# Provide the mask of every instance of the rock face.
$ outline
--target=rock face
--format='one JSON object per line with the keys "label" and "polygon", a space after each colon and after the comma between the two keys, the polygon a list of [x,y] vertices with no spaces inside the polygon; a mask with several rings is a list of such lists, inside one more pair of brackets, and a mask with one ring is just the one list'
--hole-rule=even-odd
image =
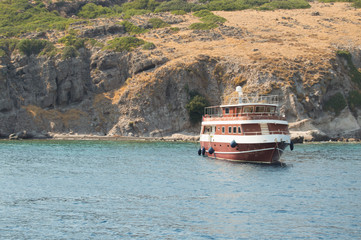
{"label": "rock face", "polygon": [[[186,106],[190,99],[190,93],[196,91],[207,98],[211,105],[219,104],[227,100],[227,96],[234,92],[236,86],[241,85],[246,93],[273,94],[279,95],[283,98],[281,110],[289,119],[291,131],[303,139],[304,131],[318,139],[338,137],[361,137],[361,107],[358,99],[350,101],[352,94],[360,95],[361,79],[355,78],[352,65],[344,56],[335,52],[341,47],[318,51],[318,55],[277,56],[267,55],[262,39],[275,42],[264,36],[258,38],[255,33],[232,24],[221,26],[217,29],[208,31],[190,31],[185,23],[198,20],[192,16],[182,16],[182,21],[171,19],[180,29],[179,33],[169,29],[151,30],[140,37],[155,43],[156,48],[152,50],[137,49],[131,52],[115,52],[103,50],[96,47],[79,49],[79,56],[63,60],[59,55],[54,57],[38,56],[23,56],[16,52],[9,57],[0,58],[0,134],[4,136],[25,131],[34,135],[46,136],[46,133],[66,133],[132,136],[169,136],[176,133],[183,132],[198,134],[200,124],[191,124]],[[110,36],[122,36],[126,35],[122,27],[100,27],[96,24],[93,29],[79,30],[80,37],[87,36],[96,37],[103,42]],[[351,47],[342,47],[350,52],[353,64],[356,69],[361,67],[361,49],[359,44]],[[321,13],[312,17],[326,16],[321,8],[311,9],[309,14],[316,11]],[[253,44],[247,50],[247,54],[242,55],[242,47],[247,44]],[[338,104],[340,98],[345,104]],[[335,110],[334,105],[340,106]]]}

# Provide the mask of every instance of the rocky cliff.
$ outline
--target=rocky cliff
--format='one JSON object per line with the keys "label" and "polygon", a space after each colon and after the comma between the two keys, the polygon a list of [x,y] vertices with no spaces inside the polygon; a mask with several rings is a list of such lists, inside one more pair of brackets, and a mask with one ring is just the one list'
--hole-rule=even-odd
{"label": "rocky cliff", "polygon": [[[60,56],[23,55],[16,51],[0,58],[0,135],[4,136],[24,130],[36,136],[49,133],[59,133],[132,136],[165,136],[180,132],[199,133],[199,124],[191,124],[186,106],[190,99],[190,92],[196,91],[202,95],[213,105],[221,103],[240,84],[247,93],[278,94],[283,98],[281,111],[287,116],[295,135],[307,135],[318,139],[333,137],[361,137],[361,75],[359,69],[361,65],[361,40],[360,36],[361,10],[352,9],[347,3],[328,4],[315,2],[309,10],[280,10],[263,12],[252,10],[236,12],[214,12],[228,21],[213,30],[190,30],[189,25],[200,20],[192,15],[152,14],[133,17],[130,21],[139,26],[147,28],[149,19],[156,17],[169,23],[170,27],[155,29],[136,35],[140,39],[154,43],[155,48],[149,50],[138,48],[132,51],[115,52],[96,45],[78,49],[79,55],[64,59]],[[91,37],[104,44],[115,37],[130,35],[118,23],[123,19],[110,18],[92,20],[92,24],[74,24],[70,27],[76,31],[78,37]],[[30,34],[28,38],[46,39],[57,44],[57,48],[64,48],[57,41],[67,33],[52,31],[39,34]]]}

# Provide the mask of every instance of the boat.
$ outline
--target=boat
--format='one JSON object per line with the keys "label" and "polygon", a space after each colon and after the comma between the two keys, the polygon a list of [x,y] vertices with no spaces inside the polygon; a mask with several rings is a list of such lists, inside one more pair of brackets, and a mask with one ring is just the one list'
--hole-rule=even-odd
{"label": "boat", "polygon": [[281,163],[280,158],[288,145],[293,151],[293,144],[291,141],[288,127],[288,123],[284,115],[279,114],[279,96],[273,95],[243,94],[240,85],[236,89],[237,97],[229,97],[228,103],[224,105],[206,107],[202,119],[200,138],[200,147],[198,151],[199,155],[220,159],[238,162],[258,163],[267,164],[277,164]]}

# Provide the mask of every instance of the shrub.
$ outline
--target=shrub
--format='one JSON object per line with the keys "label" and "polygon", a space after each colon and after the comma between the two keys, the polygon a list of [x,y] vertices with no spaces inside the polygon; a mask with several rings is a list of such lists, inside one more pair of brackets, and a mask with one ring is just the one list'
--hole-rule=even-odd
{"label": "shrub", "polygon": [[332,111],[336,113],[336,116],[340,114],[340,113],[347,105],[345,100],[342,94],[340,93],[336,93],[336,94],[332,96],[326,101],[324,105],[324,109],[328,111]]}
{"label": "shrub", "polygon": [[170,1],[165,1],[160,4],[155,10],[155,12],[162,12],[178,10],[182,10],[186,12],[190,12],[191,10],[195,5],[196,4],[190,3],[186,2],[188,1],[182,0],[172,0]]}
{"label": "shrub", "polygon": [[53,44],[50,42],[45,40],[31,39],[23,39],[25,40],[21,40],[17,46],[20,52],[28,56],[33,55],[37,55],[42,52],[44,54],[53,50],[54,48]]}
{"label": "shrub", "polygon": [[189,28],[195,30],[207,30],[212,29],[218,27],[219,22],[220,23],[224,23],[226,20],[225,18],[218,16],[214,14],[208,10],[203,10],[196,12],[192,15],[199,17],[201,17],[200,20],[204,23],[197,23],[191,24]]}
{"label": "shrub", "polygon": [[67,46],[63,49],[62,58],[64,60],[69,58],[73,58],[78,56],[78,53],[75,47],[73,46]]}
{"label": "shrub", "polygon": [[208,8],[204,5],[194,5],[191,10],[191,12],[194,12],[207,9]]}
{"label": "shrub", "polygon": [[144,44],[142,48],[145,50],[151,50],[156,48],[155,44],[151,42],[148,42]]}
{"label": "shrub", "polygon": [[12,52],[16,49],[17,45],[19,42],[19,40],[15,39],[0,39],[0,57],[8,55],[9,56],[10,56]]}
{"label": "shrub", "polygon": [[196,123],[201,121],[204,110],[204,108],[208,106],[209,105],[208,102],[203,96],[199,95],[196,95],[192,97],[189,102],[186,106],[186,110],[187,109],[189,114],[190,120],[192,123]]}
{"label": "shrub", "polygon": [[136,48],[146,43],[145,42],[145,41],[141,39],[139,39],[135,37],[118,37],[120,38],[116,38],[107,42],[108,46],[105,47],[105,49],[113,50],[117,52],[127,51],[131,51]]}
{"label": "shrub", "polygon": [[160,5],[160,4],[158,1],[154,0],[135,0],[135,1],[124,3],[122,6],[123,11],[129,10],[131,9],[148,10],[153,11],[157,8],[156,7]]}
{"label": "shrub", "polygon": [[142,33],[146,32],[146,30],[137,26],[132,23],[128,21],[123,21],[120,23],[123,27],[124,26],[126,32],[136,34]]}
{"label": "shrub", "polygon": [[259,9],[261,10],[265,10],[284,9],[300,9],[309,8],[311,7],[309,3],[307,1],[303,0],[289,0],[285,1],[281,0],[278,0],[274,1],[261,5]]}
{"label": "shrub", "polygon": [[86,40],[86,43],[90,45],[92,47],[98,47],[103,48],[104,46],[104,44],[100,42],[95,39],[91,38],[90,38]]}
{"label": "shrub", "polygon": [[243,1],[231,0],[214,0],[216,1],[212,1],[207,4],[207,9],[211,10],[212,11],[219,11],[221,10],[226,11],[243,10],[249,8],[250,8],[250,6],[245,4]]}
{"label": "shrub", "polygon": [[67,46],[73,46],[77,49],[83,48],[85,47],[85,43],[86,39],[82,38],[79,38],[74,35],[76,34],[69,34],[59,39],[59,42],[65,44]]}
{"label": "shrub", "polygon": [[198,11],[194,13],[193,14],[193,15],[200,18],[203,17],[210,15],[214,15],[212,12],[206,9]]}
{"label": "shrub", "polygon": [[213,15],[208,15],[201,18],[200,20],[205,23],[209,23],[212,24],[210,23],[218,24],[226,22],[226,19],[222,17],[212,14]]}
{"label": "shrub", "polygon": [[157,18],[151,18],[150,20],[149,18],[149,23],[151,24],[153,28],[160,28],[167,27],[170,25],[168,24],[161,19]]}
{"label": "shrub", "polygon": [[148,1],[149,0],[135,0],[133,1],[127,2],[123,4],[122,4],[121,8],[122,6],[123,11],[131,9],[147,9]]}
{"label": "shrub", "polygon": [[80,17],[84,18],[88,18],[92,19],[100,16],[112,13],[112,11],[110,8],[97,5],[93,3],[89,3],[85,5],[84,5],[78,13],[77,15]]}

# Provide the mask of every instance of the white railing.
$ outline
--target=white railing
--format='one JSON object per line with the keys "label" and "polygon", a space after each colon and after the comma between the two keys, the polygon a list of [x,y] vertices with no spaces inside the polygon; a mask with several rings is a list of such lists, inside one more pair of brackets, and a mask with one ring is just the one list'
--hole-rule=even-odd
{"label": "white railing", "polygon": [[234,119],[235,120],[244,118],[245,119],[275,119],[284,120],[286,116],[281,116],[276,112],[262,112],[242,113],[236,113],[223,115],[220,109],[217,113],[215,110],[213,109],[217,107],[208,107],[210,108],[205,108],[204,120],[209,119],[215,120],[211,118],[221,118],[222,116],[222,120],[230,120]]}
{"label": "white railing", "polygon": [[280,135],[289,135],[289,131],[279,130],[275,130],[273,131],[269,131],[269,133],[265,134],[260,131],[252,132],[243,132],[243,135],[277,135],[275,134]]}
{"label": "white railing", "polygon": [[251,94],[247,95],[243,94],[241,96],[237,97],[233,97],[229,99],[228,104],[229,105],[241,104],[242,103],[244,104],[251,103],[249,104],[256,103],[273,104],[278,105],[279,103],[279,96],[277,95],[265,95]]}

